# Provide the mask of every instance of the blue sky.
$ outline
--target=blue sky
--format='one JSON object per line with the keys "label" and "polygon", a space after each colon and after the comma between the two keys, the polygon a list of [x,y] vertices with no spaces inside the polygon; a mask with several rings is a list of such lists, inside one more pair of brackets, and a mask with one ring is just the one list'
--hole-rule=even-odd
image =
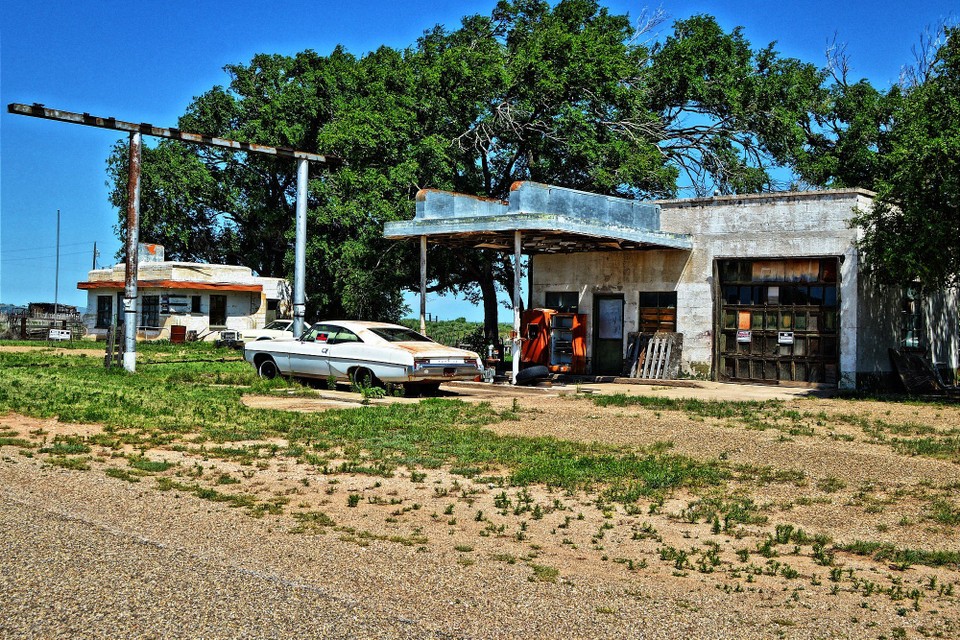
{"label": "blue sky", "polygon": [[[135,2],[64,0],[36,2],[9,0],[0,7],[0,193],[0,303],[53,301],[55,290],[56,214],[61,211],[59,302],[84,306],[85,294],[75,289],[92,265],[94,241],[102,254],[97,263],[110,266],[120,245],[112,230],[117,215],[107,202],[105,160],[113,143],[121,137],[114,132],[7,114],[8,102],[42,103],[50,107],[172,127],[191,99],[217,84],[228,83],[223,65],[248,62],[256,52],[290,54],[310,48],[324,55],[339,43],[358,56],[381,45],[401,48],[410,45],[425,30],[438,23],[455,28],[463,15],[491,12],[496,0],[427,0],[347,2],[289,0],[280,4],[261,0]],[[828,40],[845,41],[855,77],[865,77],[881,88],[896,82],[902,65],[912,62],[912,50],[924,28],[943,19],[956,21],[960,12],[955,0],[821,2],[742,0],[723,2],[665,0],[660,4],[614,0],[605,3],[612,11],[637,16],[646,6],[661,6],[671,21],[700,13],[713,14],[727,31],[739,25],[755,49],[775,40],[780,53],[822,65]],[[481,310],[463,302],[431,298],[427,310],[442,318],[481,319]]]}

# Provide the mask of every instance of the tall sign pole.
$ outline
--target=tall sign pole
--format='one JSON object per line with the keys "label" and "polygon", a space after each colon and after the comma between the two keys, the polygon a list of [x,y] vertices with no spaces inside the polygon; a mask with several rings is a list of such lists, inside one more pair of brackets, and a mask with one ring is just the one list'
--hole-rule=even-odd
{"label": "tall sign pole", "polygon": [[137,292],[140,195],[140,172],[142,135],[138,132],[132,132],[129,137],[129,163],[127,217],[126,222],[125,290],[123,303],[124,333],[124,343],[123,364],[125,371],[134,372],[136,368]]}

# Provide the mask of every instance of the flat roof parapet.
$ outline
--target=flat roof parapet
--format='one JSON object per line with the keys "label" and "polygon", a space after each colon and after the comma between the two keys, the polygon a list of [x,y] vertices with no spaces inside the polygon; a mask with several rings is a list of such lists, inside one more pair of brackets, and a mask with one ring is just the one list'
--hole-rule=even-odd
{"label": "flat roof parapet", "polygon": [[660,230],[660,209],[659,205],[527,181],[518,181],[511,186],[510,199],[510,211],[518,213],[540,213],[553,214],[602,226],[621,227],[639,230],[656,231]]}
{"label": "flat roof parapet", "polygon": [[416,219],[428,220],[466,218],[472,218],[486,216],[502,215],[506,213],[508,206],[506,202],[500,200],[444,191],[433,189],[423,189],[416,194]]}

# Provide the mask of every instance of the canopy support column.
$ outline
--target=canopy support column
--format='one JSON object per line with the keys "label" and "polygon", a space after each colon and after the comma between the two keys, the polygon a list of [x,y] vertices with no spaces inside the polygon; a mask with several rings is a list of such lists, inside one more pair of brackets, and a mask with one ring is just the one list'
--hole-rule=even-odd
{"label": "canopy support column", "polygon": [[425,235],[421,235],[420,238],[420,333],[426,336],[426,297],[427,275],[427,239]]}
{"label": "canopy support column", "polygon": [[521,230],[514,230],[514,266],[513,299],[514,320],[513,325],[512,370],[512,383],[516,384],[517,376],[520,370],[521,350],[520,321],[520,296],[521,242]]}

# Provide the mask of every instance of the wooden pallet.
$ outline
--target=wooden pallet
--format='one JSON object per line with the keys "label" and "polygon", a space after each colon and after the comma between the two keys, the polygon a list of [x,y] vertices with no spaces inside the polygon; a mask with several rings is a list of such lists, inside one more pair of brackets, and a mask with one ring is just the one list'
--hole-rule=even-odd
{"label": "wooden pallet", "polygon": [[682,350],[683,334],[677,333],[658,332],[654,334],[634,333],[629,334],[628,354],[624,368],[624,376],[629,378],[648,379],[675,379],[679,372],[680,358]]}

